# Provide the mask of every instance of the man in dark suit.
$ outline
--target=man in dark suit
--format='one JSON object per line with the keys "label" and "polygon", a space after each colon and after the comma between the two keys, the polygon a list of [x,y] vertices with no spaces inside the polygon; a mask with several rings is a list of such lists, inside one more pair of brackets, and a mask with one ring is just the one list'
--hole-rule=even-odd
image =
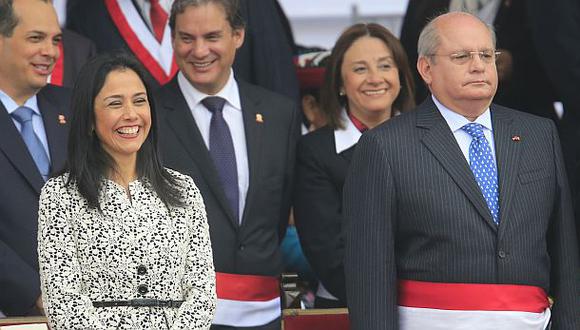
{"label": "man in dark suit", "polygon": [[[476,17],[465,13],[452,13],[440,16],[428,24],[419,37],[419,57],[417,68],[432,94],[416,111],[398,116],[364,135],[358,143],[344,190],[345,214],[348,222],[345,263],[348,303],[353,329],[375,330],[394,329],[545,329],[551,317],[552,329],[580,329],[580,307],[578,275],[578,256],[571,202],[557,133],[553,121],[492,104],[497,85],[495,45],[492,31]],[[548,294],[556,301],[550,312]]]}
{"label": "man in dark suit", "polygon": [[[494,97],[494,102],[506,106],[519,110],[557,120],[553,104],[556,99],[551,82],[546,75],[547,71],[540,65],[537,53],[533,46],[530,23],[526,15],[527,0],[409,0],[401,31],[401,41],[406,50],[409,57],[410,63],[415,63],[418,57],[417,50],[417,42],[422,29],[432,17],[450,10],[457,10],[465,6],[473,7],[474,12],[490,25],[494,27],[497,37],[497,49],[503,53],[497,59],[499,79],[498,91]],[[416,82],[416,100],[419,105],[429,93],[418,72],[414,70]]]}
{"label": "man in dark suit", "polygon": [[0,310],[6,315],[24,315],[41,313],[41,305],[37,257],[37,234],[38,200],[41,188],[48,176],[64,165],[66,151],[68,100],[68,91],[52,86],[44,86],[59,55],[58,46],[61,34],[56,15],[49,0],[0,0],[0,176],[2,180],[0,187]]}
{"label": "man in dark suit", "polygon": [[288,221],[295,146],[299,133],[298,109],[289,99],[235,78],[231,67],[237,50],[244,42],[244,25],[237,12],[237,1],[214,0],[198,2],[177,0],[173,5],[170,18],[174,50],[180,71],[172,81],[160,89],[157,96],[160,116],[160,147],[166,165],[193,177],[203,195],[209,222],[217,281],[218,303],[213,329],[280,329],[280,306],[278,278],[283,265],[279,245]]}
{"label": "man in dark suit", "polygon": [[527,1],[527,6],[535,49],[537,50],[541,64],[545,69],[558,94],[558,99],[562,101],[564,108],[564,114],[558,125],[561,139],[564,157],[567,166],[570,184],[575,195],[574,202],[576,213],[576,223],[579,240],[580,238],[580,143],[580,94],[579,90],[580,82],[580,19],[580,2],[573,0],[563,0],[552,2],[537,0]]}

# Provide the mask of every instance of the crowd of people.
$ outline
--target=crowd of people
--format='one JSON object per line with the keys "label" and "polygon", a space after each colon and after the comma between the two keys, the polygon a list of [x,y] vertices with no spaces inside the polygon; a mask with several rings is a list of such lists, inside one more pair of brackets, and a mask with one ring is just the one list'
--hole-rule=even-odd
{"label": "crowd of people", "polygon": [[[575,211],[579,195],[578,124],[580,65],[575,51],[560,59],[580,37],[580,4],[571,0],[552,5],[540,0],[493,0],[409,1],[400,40],[380,23],[357,23],[344,29],[330,50],[301,48],[294,43],[287,20],[276,0],[131,0],[67,1],[66,28],[61,28],[51,0],[0,0],[0,317],[45,315],[51,329],[153,329],[272,330],[281,328],[280,273],[294,269],[309,280],[316,308],[348,308],[351,329],[530,329],[580,329],[580,261]],[[541,27],[544,19],[563,20],[557,39]],[[564,104],[563,114],[554,110],[556,100]]]}

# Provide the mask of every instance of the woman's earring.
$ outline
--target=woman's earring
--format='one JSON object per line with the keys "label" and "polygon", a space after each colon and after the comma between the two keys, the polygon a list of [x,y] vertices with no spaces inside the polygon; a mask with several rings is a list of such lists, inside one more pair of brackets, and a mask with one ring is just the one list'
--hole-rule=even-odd
{"label": "woman's earring", "polygon": [[340,90],[339,92],[339,96],[345,96],[346,95],[344,91],[345,90]]}

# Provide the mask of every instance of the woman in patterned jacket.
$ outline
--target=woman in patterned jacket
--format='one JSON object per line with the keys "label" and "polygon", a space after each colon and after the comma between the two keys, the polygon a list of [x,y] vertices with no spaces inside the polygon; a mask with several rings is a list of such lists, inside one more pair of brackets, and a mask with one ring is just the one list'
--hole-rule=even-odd
{"label": "woman in patterned jacket", "polygon": [[42,190],[39,213],[38,246],[43,303],[52,329],[209,329],[215,308],[215,279],[206,213],[201,195],[190,177],[162,167],[157,153],[157,131],[154,105],[139,65],[135,60],[125,55],[106,55],[95,58],[84,67],[77,80],[72,99],[73,114],[68,149],[67,167],[60,176],[50,179]]}

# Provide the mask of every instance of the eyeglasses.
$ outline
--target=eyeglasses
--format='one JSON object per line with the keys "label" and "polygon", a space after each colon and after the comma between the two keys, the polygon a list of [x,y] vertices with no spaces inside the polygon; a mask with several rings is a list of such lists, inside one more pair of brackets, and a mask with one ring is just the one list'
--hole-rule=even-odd
{"label": "eyeglasses", "polygon": [[480,60],[486,64],[490,64],[496,61],[501,52],[492,50],[485,50],[481,51],[461,51],[449,54],[431,54],[427,56],[444,56],[449,58],[451,62],[459,65],[463,65],[473,60],[474,56],[478,55]]}

